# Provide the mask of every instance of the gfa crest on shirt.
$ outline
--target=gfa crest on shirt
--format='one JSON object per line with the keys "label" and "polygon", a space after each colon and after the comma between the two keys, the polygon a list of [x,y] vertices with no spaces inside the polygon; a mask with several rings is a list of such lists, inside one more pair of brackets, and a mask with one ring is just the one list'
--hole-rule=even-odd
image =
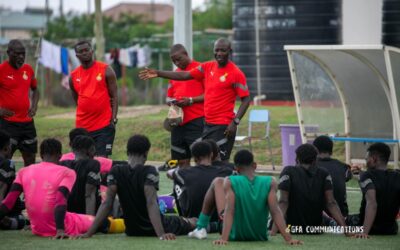
{"label": "gfa crest on shirt", "polygon": [[224,75],[219,78],[220,82],[225,82],[226,80],[226,76],[227,78],[228,73],[225,73]]}
{"label": "gfa crest on shirt", "polygon": [[102,79],[101,73],[99,73],[96,77],[97,82],[98,81],[101,81]]}
{"label": "gfa crest on shirt", "polygon": [[27,76],[26,71],[23,71],[23,76],[22,76],[24,80],[28,80],[28,74]]}

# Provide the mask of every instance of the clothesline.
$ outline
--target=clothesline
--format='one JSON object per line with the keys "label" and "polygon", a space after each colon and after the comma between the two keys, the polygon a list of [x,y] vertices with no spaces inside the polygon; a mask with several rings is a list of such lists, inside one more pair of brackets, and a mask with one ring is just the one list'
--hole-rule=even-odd
{"label": "clothesline", "polygon": [[[60,74],[62,73],[64,76],[68,76],[71,71],[80,65],[78,58],[76,57],[74,49],[61,46],[48,41],[42,38],[41,45],[41,50],[39,62],[44,66],[55,71]],[[145,67],[151,64],[151,48],[146,45],[144,47],[140,47],[140,45],[135,45],[128,48],[113,49],[113,52],[107,53],[105,55],[105,62],[111,65],[115,64],[119,64],[124,65],[128,67]]]}

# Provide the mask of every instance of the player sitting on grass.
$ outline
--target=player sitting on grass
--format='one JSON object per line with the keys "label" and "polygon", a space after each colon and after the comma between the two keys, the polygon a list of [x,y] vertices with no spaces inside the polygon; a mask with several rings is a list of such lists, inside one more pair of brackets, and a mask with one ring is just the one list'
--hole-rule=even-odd
{"label": "player sitting on grass", "polygon": [[346,182],[352,179],[352,174],[350,166],[335,159],[331,158],[333,150],[333,141],[327,136],[319,136],[314,140],[313,144],[318,150],[317,162],[316,163],[317,167],[325,169],[329,173],[332,178],[333,190],[334,197],[338,205],[343,216],[346,217],[348,216],[348,208],[346,190]]}
{"label": "player sitting on grass", "polygon": [[[286,166],[281,173],[279,184],[280,195],[279,204],[282,211],[285,216],[287,224],[293,228],[297,228],[296,233],[314,233],[316,234],[323,233],[319,230],[307,230],[313,226],[317,227],[322,225],[323,219],[323,211],[325,208],[340,226],[346,226],[344,219],[334,198],[333,193],[332,178],[325,169],[317,167],[316,163],[318,151],[312,144],[303,144],[296,149],[296,158],[297,166]],[[275,234],[276,232],[275,223],[270,233]]]}
{"label": "player sitting on grass", "polygon": [[272,217],[277,224],[280,232],[287,243],[291,245],[303,244],[301,241],[292,239],[290,234],[285,231],[286,227],[285,221],[279,208],[276,195],[277,187],[276,181],[270,176],[255,176],[256,163],[254,161],[252,153],[247,150],[240,150],[234,157],[234,163],[239,175],[215,179],[209,189],[204,200],[203,207],[195,230],[189,233],[189,237],[203,239],[207,237],[206,228],[209,223],[211,213],[216,208],[220,216],[223,217],[223,228],[221,238],[213,242],[216,245],[226,245],[230,241],[263,241],[268,240],[267,223],[270,212]]}
{"label": "player sitting on grass", "polygon": [[[13,162],[9,158],[11,155],[11,148],[10,135],[4,131],[0,129],[0,203],[10,191],[12,183],[15,179],[15,167]],[[13,208],[8,214],[8,216],[0,220],[0,229],[11,230],[17,229],[21,229],[24,227],[26,220],[21,214],[21,211],[25,208],[23,203],[18,197],[16,203],[16,204]]]}
{"label": "player sitting on grass", "polygon": [[[32,233],[39,236],[54,236],[54,238],[65,238],[82,234],[88,230],[94,220],[94,216],[67,212],[67,201],[75,181],[76,175],[74,171],[58,164],[61,154],[61,143],[55,139],[45,139],[40,146],[41,163],[31,165],[27,167],[20,169],[15,179],[7,196],[2,202],[0,206],[0,220],[12,210],[16,201],[22,192],[24,193],[26,208],[31,224]],[[108,231],[113,224],[111,220],[105,220],[101,222],[103,231]]]}
{"label": "player sitting on grass", "polygon": [[[94,159],[98,161],[100,164],[100,170],[101,174],[107,174],[110,170],[112,166],[113,161],[110,159],[103,157],[99,156],[95,156]],[[89,132],[86,129],[82,128],[73,128],[69,133],[69,145],[72,149],[72,144],[74,140],[77,136],[89,136]],[[74,152],[70,152],[62,155],[60,161],[73,160],[75,159],[75,155]]]}
{"label": "player sitting on grass", "polygon": [[61,161],[60,164],[69,168],[75,171],[77,177],[68,200],[67,210],[70,212],[85,214],[95,215],[97,209],[100,204],[100,201],[98,192],[100,184],[100,166],[99,162],[93,159],[95,151],[95,144],[93,139],[88,136],[78,136],[73,140],[72,147],[75,156],[74,160]]}
{"label": "player sitting on grass", "polygon": [[358,238],[369,238],[369,234],[382,235],[396,235],[398,232],[398,225],[396,221],[396,216],[400,208],[400,173],[386,168],[390,157],[391,151],[388,145],[381,143],[373,143],[367,150],[366,163],[367,161],[367,171],[361,173],[359,182],[362,193],[362,200],[360,210],[360,214],[356,215],[349,215],[348,220],[349,224],[359,226],[363,226],[363,233],[355,235]]}
{"label": "player sitting on grass", "polygon": [[209,143],[212,149],[212,155],[213,153],[212,161],[212,165],[217,167],[221,167],[229,169],[232,171],[234,171],[234,164],[224,161],[221,160],[220,151],[219,147],[215,141],[211,139],[206,139],[202,141]]}
{"label": "player sitting on grass", "polygon": [[157,200],[157,191],[159,187],[159,174],[154,166],[144,165],[151,146],[150,142],[146,136],[140,135],[134,135],[129,139],[127,144],[128,164],[122,164],[113,166],[108,176],[107,180],[108,184],[107,195],[105,202],[101,204],[95,220],[91,228],[83,237],[89,237],[93,235],[109,213],[116,195],[118,194],[123,213],[126,228],[125,233],[129,236],[156,236],[161,240],[171,240],[175,239],[175,234],[185,234],[194,228],[197,219],[188,219],[176,216],[165,216],[161,214]]}
{"label": "player sitting on grass", "polygon": [[[168,175],[174,182],[174,191],[177,198],[177,202],[180,209],[180,215],[186,217],[197,217],[199,216],[205,195],[213,180],[217,177],[224,177],[232,174],[232,170],[227,168],[212,166],[212,159],[213,155],[211,145],[207,142],[201,141],[193,144],[191,148],[191,155],[195,158],[196,166],[188,168],[179,168],[168,171]],[[216,222],[219,216],[215,213],[215,220]]]}

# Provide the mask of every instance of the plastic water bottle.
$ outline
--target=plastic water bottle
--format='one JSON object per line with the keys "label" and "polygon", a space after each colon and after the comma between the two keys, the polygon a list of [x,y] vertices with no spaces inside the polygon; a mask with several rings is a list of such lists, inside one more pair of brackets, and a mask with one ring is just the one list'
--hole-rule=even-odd
{"label": "plastic water bottle", "polygon": [[159,208],[161,213],[164,214],[167,212],[167,206],[165,202],[165,201],[160,199],[159,202]]}

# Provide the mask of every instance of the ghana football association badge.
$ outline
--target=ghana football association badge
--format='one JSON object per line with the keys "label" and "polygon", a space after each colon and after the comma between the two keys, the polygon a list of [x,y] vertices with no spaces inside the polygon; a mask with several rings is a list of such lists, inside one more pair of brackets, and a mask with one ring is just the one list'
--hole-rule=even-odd
{"label": "ghana football association badge", "polygon": [[229,74],[225,73],[224,75],[219,78],[220,82],[225,82],[226,80],[226,76]]}
{"label": "ghana football association badge", "polygon": [[101,73],[99,73],[96,78],[97,81],[101,81],[102,79]]}
{"label": "ghana football association badge", "polygon": [[22,76],[24,80],[28,80],[28,74],[27,76],[26,71],[23,71],[23,76]]}

